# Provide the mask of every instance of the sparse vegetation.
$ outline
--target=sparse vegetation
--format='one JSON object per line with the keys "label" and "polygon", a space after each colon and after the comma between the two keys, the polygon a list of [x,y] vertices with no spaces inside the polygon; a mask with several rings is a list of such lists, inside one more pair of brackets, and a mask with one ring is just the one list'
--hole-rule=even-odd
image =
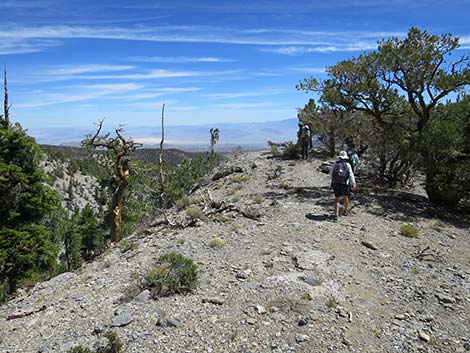
{"label": "sparse vegetation", "polygon": [[161,256],[157,261],[157,263],[146,273],[145,277],[144,286],[150,289],[155,297],[167,296],[175,294],[183,294],[191,292],[192,290],[196,288],[199,282],[199,275],[197,266],[191,259],[184,256],[181,254],[172,252]]}
{"label": "sparse vegetation", "polygon": [[202,219],[204,218],[204,214],[201,208],[196,206],[192,206],[187,208],[186,211],[187,216],[191,218],[196,220],[198,219]]}
{"label": "sparse vegetation", "polygon": [[212,248],[222,248],[225,244],[225,240],[222,239],[218,237],[213,237],[208,243],[208,245]]}
{"label": "sparse vegetation", "polygon": [[264,198],[259,195],[256,195],[253,199],[254,202],[258,204],[262,204],[264,202]]}
{"label": "sparse vegetation", "polygon": [[124,252],[135,250],[138,248],[139,244],[136,242],[130,241],[126,239],[124,239],[120,242],[119,243],[119,248]]}
{"label": "sparse vegetation", "polygon": [[121,353],[123,348],[123,344],[119,337],[117,333],[113,331],[106,331],[103,335],[108,341],[107,346],[100,347],[95,350],[89,348],[84,346],[76,346],[66,352],[69,353]]}
{"label": "sparse vegetation", "polygon": [[337,306],[338,304],[337,300],[334,298],[332,297],[328,299],[325,304],[328,308],[332,308]]}
{"label": "sparse vegetation", "polygon": [[406,225],[401,226],[400,230],[400,234],[406,237],[412,238],[416,238],[418,237],[420,232],[419,229],[411,225],[408,224]]}
{"label": "sparse vegetation", "polygon": [[436,220],[432,222],[431,227],[433,229],[439,232],[440,232],[445,228],[447,227],[446,223],[441,220]]}
{"label": "sparse vegetation", "polygon": [[239,175],[235,176],[230,179],[230,183],[233,184],[238,184],[247,182],[249,179],[249,178],[245,176],[244,176]]}

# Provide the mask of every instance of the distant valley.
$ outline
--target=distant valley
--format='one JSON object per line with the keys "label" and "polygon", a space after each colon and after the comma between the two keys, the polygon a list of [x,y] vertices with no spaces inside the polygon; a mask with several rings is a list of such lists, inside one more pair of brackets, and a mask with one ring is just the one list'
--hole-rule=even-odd
{"label": "distant valley", "polygon": [[[217,127],[220,131],[220,140],[218,146],[219,151],[230,151],[239,146],[244,150],[255,150],[267,147],[267,141],[271,140],[277,142],[295,140],[298,118],[254,123],[227,123],[204,125],[167,126],[165,130],[165,148],[176,148],[188,151],[206,151],[209,144],[209,129]],[[68,128],[28,128],[30,134],[35,137],[38,143],[43,144],[75,146],[79,146],[81,141],[86,135],[94,132],[94,126],[88,128]],[[160,141],[160,126],[126,126],[125,134],[144,144],[144,147],[157,147]]]}

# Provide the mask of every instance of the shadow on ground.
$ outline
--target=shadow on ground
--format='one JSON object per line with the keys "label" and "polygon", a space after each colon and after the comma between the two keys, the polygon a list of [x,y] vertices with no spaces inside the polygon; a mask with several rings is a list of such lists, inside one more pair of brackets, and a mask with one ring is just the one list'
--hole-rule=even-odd
{"label": "shadow on ground", "polygon": [[[420,218],[432,220],[440,219],[456,227],[465,229],[469,227],[469,222],[453,212],[436,206],[430,203],[426,197],[408,192],[384,188],[368,188],[360,188],[351,195],[350,205],[353,212],[361,211],[381,217],[386,217],[390,219],[407,222],[411,222]],[[330,186],[316,187],[287,187],[283,186],[281,191],[271,191],[265,194],[265,197],[277,200],[284,199],[291,197],[304,201],[313,202],[315,205],[324,207],[324,212],[327,213],[332,210],[334,197]],[[329,216],[323,214],[319,215],[308,214],[305,216],[309,219],[321,221],[330,220]]]}

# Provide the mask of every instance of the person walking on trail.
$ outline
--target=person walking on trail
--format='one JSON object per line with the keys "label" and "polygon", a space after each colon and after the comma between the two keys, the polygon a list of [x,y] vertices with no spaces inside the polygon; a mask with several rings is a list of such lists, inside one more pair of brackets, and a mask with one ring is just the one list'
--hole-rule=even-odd
{"label": "person walking on trail", "polygon": [[308,153],[310,142],[311,133],[308,125],[304,125],[300,133],[300,139],[302,151],[302,159],[308,159]]}
{"label": "person walking on trail", "polygon": [[332,179],[331,185],[333,189],[335,197],[334,216],[336,220],[339,216],[340,202],[341,198],[343,198],[343,215],[348,215],[349,199],[351,188],[351,186],[353,191],[356,190],[356,184],[353,170],[348,162],[349,158],[346,151],[340,151],[338,155],[338,159],[335,163],[331,170],[330,175]]}
{"label": "person walking on trail", "polygon": [[348,149],[346,151],[348,158],[348,162],[351,166],[352,172],[355,173],[356,173],[356,167],[359,163],[359,158],[355,150],[355,145],[352,143],[348,145]]}

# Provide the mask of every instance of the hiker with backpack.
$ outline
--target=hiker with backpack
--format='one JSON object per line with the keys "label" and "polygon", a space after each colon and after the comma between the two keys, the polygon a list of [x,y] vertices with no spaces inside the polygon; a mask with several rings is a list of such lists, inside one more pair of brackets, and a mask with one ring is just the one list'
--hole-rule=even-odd
{"label": "hiker with backpack", "polygon": [[348,162],[351,166],[352,172],[355,173],[355,169],[356,167],[359,163],[359,159],[358,155],[355,150],[355,145],[352,143],[348,145],[348,149],[346,151],[348,158]]}
{"label": "hiker with backpack", "polygon": [[350,193],[352,188],[353,192],[356,188],[356,184],[355,180],[354,173],[351,166],[348,162],[349,158],[346,151],[340,151],[338,155],[338,159],[335,163],[331,170],[330,174],[332,179],[331,185],[333,189],[335,198],[334,216],[336,220],[339,216],[340,201],[343,197],[343,215],[348,215],[349,199]]}
{"label": "hiker with backpack", "polygon": [[308,159],[308,153],[311,137],[311,135],[309,127],[306,123],[300,131],[300,140],[302,152],[302,159]]}

